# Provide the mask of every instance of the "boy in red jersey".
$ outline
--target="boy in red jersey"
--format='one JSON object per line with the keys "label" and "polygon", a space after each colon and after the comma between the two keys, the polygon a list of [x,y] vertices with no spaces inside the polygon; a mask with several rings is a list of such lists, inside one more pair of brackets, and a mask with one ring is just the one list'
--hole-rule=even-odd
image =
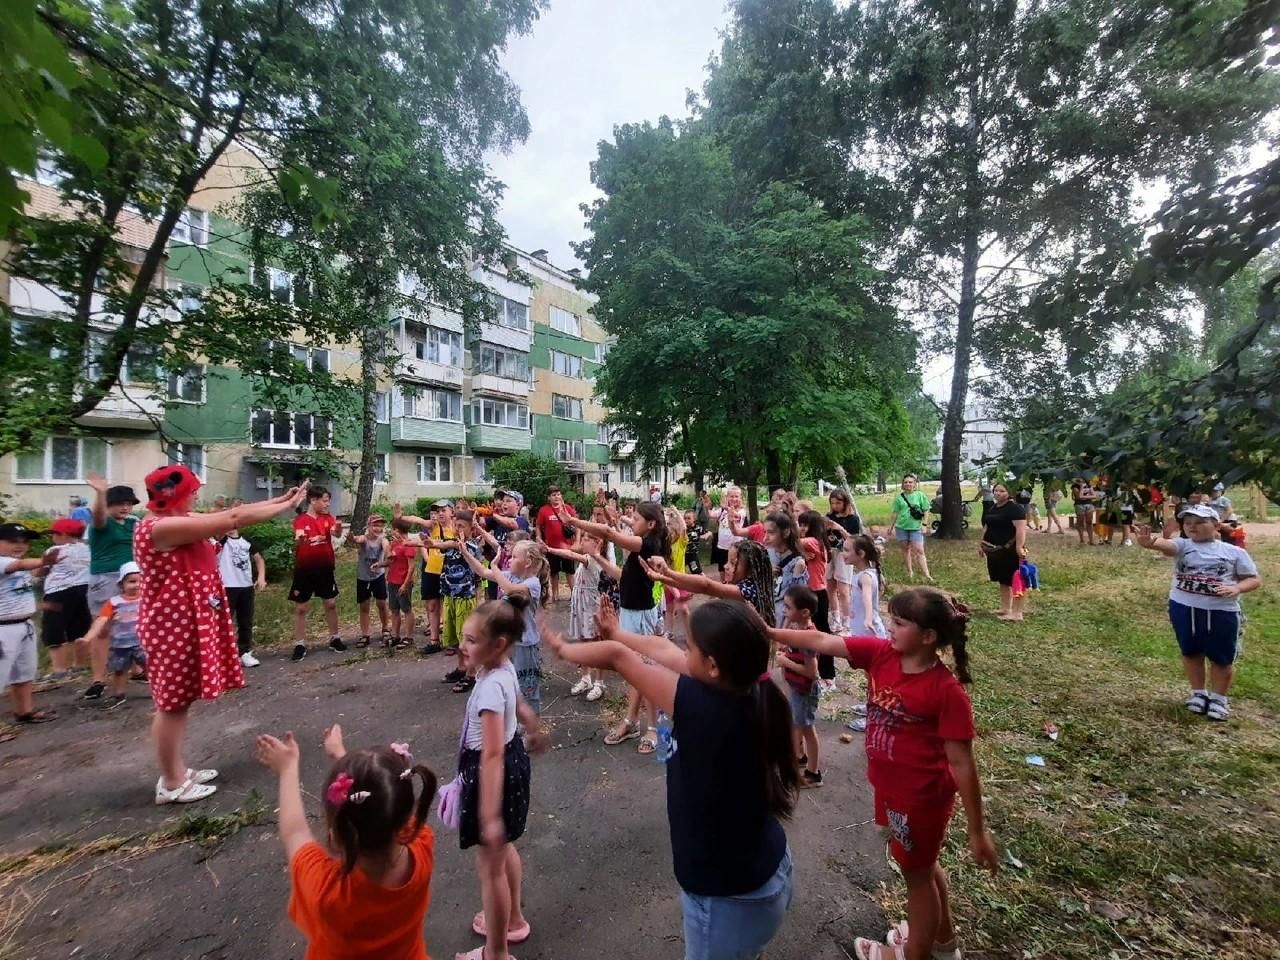
{"label": "boy in red jersey", "polygon": [[298,662],[306,656],[306,621],[309,604],[313,596],[320,598],[323,603],[330,634],[329,647],[336,651],[345,652],[347,645],[340,639],[336,603],[338,592],[335,573],[336,561],[334,546],[341,540],[343,525],[330,512],[331,495],[324,487],[310,487],[307,493],[308,509],[294,520],[295,550],[295,571],[289,597],[295,604],[294,634],[295,644],[291,660]]}

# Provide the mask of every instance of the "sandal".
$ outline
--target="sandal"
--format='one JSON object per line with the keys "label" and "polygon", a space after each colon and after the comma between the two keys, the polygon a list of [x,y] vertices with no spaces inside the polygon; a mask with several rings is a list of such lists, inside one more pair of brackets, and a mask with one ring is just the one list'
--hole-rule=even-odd
{"label": "sandal", "polygon": [[885,949],[892,950],[891,956],[896,960],[905,960],[905,952],[902,945],[889,945],[863,938],[855,938],[853,955],[858,960],[883,960]]}
{"label": "sandal", "polygon": [[366,635],[361,637],[354,643],[354,647],[358,649],[363,649],[368,648],[371,644],[371,637]]}
{"label": "sandal", "polygon": [[163,777],[157,781],[155,792],[155,805],[163,805],[173,803],[185,804],[205,799],[213,794],[218,788],[210,784],[200,784],[191,779],[185,780],[179,787],[172,790],[163,787]]}
{"label": "sandal", "polygon": [[[508,929],[507,944],[520,944],[528,940],[531,934],[531,928],[526,919],[523,928]],[[474,933],[482,937],[487,937],[487,929],[483,911],[478,911],[473,918],[472,929]]]}
{"label": "sandal", "polygon": [[475,685],[476,680],[472,677],[465,677],[452,686],[451,691],[455,693],[460,693],[470,691]]}
{"label": "sandal", "polygon": [[1186,709],[1195,714],[1203,715],[1207,713],[1209,706],[1209,698],[1206,692],[1197,691],[1192,693],[1185,701]]}
{"label": "sandal", "polygon": [[14,714],[15,722],[22,724],[38,724],[51,722],[57,719],[56,713],[49,711],[35,711],[25,714]]}
{"label": "sandal", "polygon": [[1230,707],[1227,698],[1219,694],[1214,694],[1210,693],[1208,697],[1208,705],[1205,713],[1208,719],[1221,722],[1229,720],[1230,714]]}
{"label": "sandal", "polygon": [[618,745],[629,740],[637,738],[641,735],[638,724],[634,721],[624,721],[620,728],[616,728],[608,733],[603,740],[604,744],[611,746]]}
{"label": "sandal", "polygon": [[[958,945],[958,938],[953,938],[949,943],[939,944],[935,942],[930,955],[933,960],[962,960],[962,955]],[[905,948],[909,935],[909,923],[904,919],[886,933],[885,944],[895,948],[900,947]]]}
{"label": "sandal", "polygon": [[637,749],[638,753],[642,755],[649,755],[655,752],[657,747],[657,732],[655,727],[649,727],[639,743]]}
{"label": "sandal", "polygon": [[[485,946],[481,945],[468,952],[455,954],[454,960],[486,960],[485,953]],[[508,953],[508,960],[517,960],[513,954]]]}

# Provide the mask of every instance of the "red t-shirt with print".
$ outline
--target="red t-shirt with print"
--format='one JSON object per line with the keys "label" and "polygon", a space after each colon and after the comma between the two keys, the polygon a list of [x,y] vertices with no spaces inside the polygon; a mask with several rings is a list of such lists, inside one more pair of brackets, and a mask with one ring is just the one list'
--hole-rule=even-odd
{"label": "red t-shirt with print", "polygon": [[[301,531],[303,535],[295,540],[295,569],[299,571],[320,571],[334,569],[336,560],[331,538],[334,529],[337,524],[336,518],[330,514],[313,514],[306,512],[295,518],[292,525],[295,532]],[[324,538],[318,543],[311,543],[311,538]]]}
{"label": "red t-shirt with print", "polygon": [[852,636],[844,638],[850,664],[868,673],[867,720],[865,743],[869,780],[880,796],[917,802],[921,799],[954,795],[957,788],[945,754],[945,740],[970,741],[976,736],[970,700],[962,684],[941,661],[921,673],[906,673],[889,640],[870,636]]}
{"label": "red t-shirt with print", "polygon": [[404,541],[392,543],[391,550],[391,559],[387,573],[387,583],[399,586],[406,582],[412,562],[421,549],[418,545]]}
{"label": "red t-shirt with print", "polygon": [[[539,510],[536,517],[536,526],[543,540],[550,548],[563,549],[569,544],[569,540],[564,529],[564,526],[550,504],[545,504]],[[566,503],[562,506],[561,511],[568,518],[576,518],[577,514],[575,508]]]}

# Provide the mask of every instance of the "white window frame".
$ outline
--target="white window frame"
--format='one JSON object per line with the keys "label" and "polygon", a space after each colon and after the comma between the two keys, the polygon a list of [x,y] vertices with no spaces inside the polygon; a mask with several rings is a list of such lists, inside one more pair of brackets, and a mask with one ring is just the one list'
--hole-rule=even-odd
{"label": "white window frame", "polygon": [[[418,485],[447,485],[453,483],[453,468],[452,457],[446,455],[424,454],[416,454],[415,459],[415,480]],[[435,479],[424,479],[425,468],[430,462]],[[442,464],[449,476],[441,478],[441,468]]]}
{"label": "white window frame", "polygon": [[[528,406],[524,404],[485,397],[475,397],[472,401],[473,425],[498,427],[506,429],[529,429],[530,422]],[[501,419],[506,420],[510,418],[514,409],[515,423],[498,423],[498,411],[501,407],[503,412]],[[487,422],[484,418],[484,411],[486,404],[493,412],[493,420]]]}
{"label": "white window frame", "polygon": [[[583,421],[583,399],[559,394],[553,394],[553,417],[566,420]],[[576,408],[576,415],[573,414]]]}
{"label": "white window frame", "polygon": [[[168,463],[186,465],[203,483],[206,479],[207,469],[207,449],[204,445],[192,443],[171,442],[166,445],[165,453]],[[190,455],[193,450],[199,450],[199,459],[196,467],[192,466]]]}
{"label": "white window frame", "polygon": [[530,375],[529,353],[483,342],[479,342],[476,349],[476,374],[491,375],[523,382],[529,381]]}
{"label": "white window frame", "polygon": [[[258,408],[250,411],[249,420],[249,438],[252,445],[267,449],[329,449],[333,443],[333,425],[331,419],[313,414],[306,414],[292,411],[267,408]],[[271,414],[271,442],[259,442],[255,436],[255,424],[260,413]],[[290,441],[286,443],[279,442],[275,435],[275,418],[277,414],[287,414],[290,418]],[[297,420],[300,416],[309,418],[311,441],[307,444],[301,444],[293,441],[297,434]],[[322,445],[316,444],[317,424],[323,425],[328,430],[328,443]]]}
{"label": "white window frame", "polygon": [[578,463],[585,462],[585,443],[581,440],[577,440],[557,438],[555,442],[555,452],[557,460],[564,463]]}
{"label": "white window frame", "polygon": [[374,480],[374,484],[386,484],[391,481],[390,462],[390,454],[384,453],[375,453]]}
{"label": "white window frame", "polygon": [[595,361],[598,363],[603,363],[610,349],[610,344],[606,343],[594,342],[594,349]]}
{"label": "white window frame", "polygon": [[599,485],[606,489],[610,489],[611,477],[611,471],[608,464],[601,464],[598,468],[598,475],[597,477]]}
{"label": "white window frame", "polygon": [[180,285],[177,306],[179,312],[186,314],[199,309],[202,305],[202,299],[203,289],[197,285],[184,283]]}
{"label": "white window frame", "polygon": [[581,339],[581,321],[579,317],[570,311],[553,305],[550,309],[550,325],[553,329],[570,336]]}
{"label": "white window frame", "polygon": [[43,444],[42,472],[40,478],[21,478],[20,473],[20,465],[23,454],[16,454],[14,458],[14,484],[77,485],[84,485],[86,481],[84,477],[52,479],[53,445],[54,440],[77,440],[77,472],[86,475],[84,446],[85,442],[100,443],[104,448],[104,465],[106,469],[105,475],[110,475],[112,447],[110,443],[98,437],[47,437]]}
{"label": "white window frame", "polygon": [[481,483],[488,483],[490,479],[490,472],[492,463],[495,458],[487,456],[472,456],[474,482]]}
{"label": "white window frame", "polygon": [[[171,370],[167,377],[167,399],[169,403],[186,404],[201,404],[206,402],[207,392],[206,386],[207,370],[205,364],[192,364],[177,372]],[[196,400],[183,397],[184,388],[194,381],[199,385],[199,396]],[[200,371],[193,376],[189,372],[194,370]]]}
{"label": "white window frame", "polygon": [[[463,423],[463,401],[461,392],[448,390],[428,388],[417,388],[405,386],[399,390],[401,415],[409,418],[442,422]],[[456,404],[457,416],[440,417],[436,412],[439,394],[447,397],[446,408],[451,410]]]}
{"label": "white window frame", "polygon": [[[118,381],[121,386],[154,386],[161,380],[158,360],[160,349],[157,345],[136,342],[130,344],[121,360]],[[88,379],[95,380],[101,375],[101,369],[98,364],[98,358],[111,336],[111,332],[99,330],[90,330],[86,351],[85,373]],[[151,376],[137,376],[134,368],[140,356],[145,357],[147,353],[152,353],[155,359],[147,359]]]}
{"label": "white window frame", "polygon": [[[458,332],[439,327],[428,325],[423,336],[410,335],[414,348],[414,357],[420,361],[436,363],[450,368],[461,368],[463,359],[463,348],[462,335]],[[443,359],[441,354],[448,354]]]}
{"label": "white window frame", "polygon": [[209,212],[205,210],[199,210],[188,206],[175,223],[170,236],[171,242],[202,247],[207,247],[209,239]]}
{"label": "white window frame", "polygon": [[390,423],[390,393],[387,391],[375,391],[375,421],[381,424]]}
{"label": "white window frame", "polygon": [[613,427],[606,423],[599,423],[597,426],[597,434],[596,443],[603,445],[610,445],[613,441]]}
{"label": "white window frame", "polygon": [[[270,298],[276,302],[285,305],[294,305],[296,301],[296,277],[292,272],[274,267],[267,267],[268,274],[267,293]],[[282,287],[287,283],[287,299],[282,299],[277,296],[277,280],[285,281]]]}
{"label": "white window frame", "polygon": [[268,341],[268,350],[286,352],[294,359],[303,364],[308,371],[314,372],[316,368],[316,360],[323,355],[323,364],[321,368],[327,373],[332,373],[331,362],[332,358],[329,349],[316,347],[279,340]]}
{"label": "white window frame", "polygon": [[582,357],[553,349],[550,352],[550,366],[553,372],[574,379],[584,379],[584,361]]}
{"label": "white window frame", "polygon": [[637,481],[637,469],[634,461],[624,461],[619,464],[619,482],[623,484],[635,484]]}
{"label": "white window frame", "polygon": [[[493,321],[496,325],[525,332],[529,332],[529,311],[528,304],[512,300],[496,293],[490,292],[490,300],[493,310]],[[515,307],[522,311],[522,316],[511,309]]]}
{"label": "white window frame", "polygon": [[50,187],[60,187],[68,177],[67,173],[61,168],[53,158],[46,156],[38,156],[34,177],[35,181],[42,185]]}

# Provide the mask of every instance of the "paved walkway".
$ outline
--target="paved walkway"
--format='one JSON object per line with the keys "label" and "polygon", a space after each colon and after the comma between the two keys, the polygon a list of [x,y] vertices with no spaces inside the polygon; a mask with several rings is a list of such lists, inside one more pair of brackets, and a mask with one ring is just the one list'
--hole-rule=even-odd
{"label": "paved walkway", "polygon": [[[464,699],[438,681],[450,664],[442,657],[361,657],[316,651],[298,666],[272,655],[250,674],[251,687],[193,711],[189,763],[220,768],[222,788],[211,802],[187,807],[155,807],[150,800],[155,774],[148,742],[149,702],[145,697],[117,710],[75,701],[80,685],[44,694],[40,704],[60,710],[60,722],[26,730],[13,742],[0,744],[0,860],[42,848],[42,866],[57,857],[57,844],[82,854],[36,871],[31,860],[0,876],[0,960],[122,960],[232,960],[302,958],[303,940],[284,914],[289,884],[274,824],[275,779],[252,760],[252,741],[257,732],[293,729],[303,744],[303,779],[314,819],[325,766],[318,742],[327,723],[341,721],[351,746],[408,739],[418,759],[433,766],[443,782],[451,776]],[[553,663],[544,688],[544,715],[553,728],[553,750],[535,761],[529,829],[520,844],[525,861],[526,912],[535,931],[519,958],[653,960],[682,956],[679,899],[671,871],[663,767],[628,747],[608,748],[601,743],[606,709],[617,708],[617,686],[599,705],[569,698],[570,669]],[[819,721],[827,759],[825,787],[805,792],[787,832],[795,856],[797,895],[783,930],[768,952],[769,960],[846,960],[853,937],[887,928],[876,902],[889,873],[874,826],[860,740],[840,745],[838,722]],[[472,861],[458,850],[455,836],[441,828],[426,935],[429,952],[439,960],[479,944],[468,928],[480,898]],[[113,847],[124,838],[145,838],[181,822],[188,831],[227,833],[225,816],[251,807],[265,798],[265,815],[209,849],[190,842],[168,846],[136,839],[110,852],[83,854],[85,844]]]}

